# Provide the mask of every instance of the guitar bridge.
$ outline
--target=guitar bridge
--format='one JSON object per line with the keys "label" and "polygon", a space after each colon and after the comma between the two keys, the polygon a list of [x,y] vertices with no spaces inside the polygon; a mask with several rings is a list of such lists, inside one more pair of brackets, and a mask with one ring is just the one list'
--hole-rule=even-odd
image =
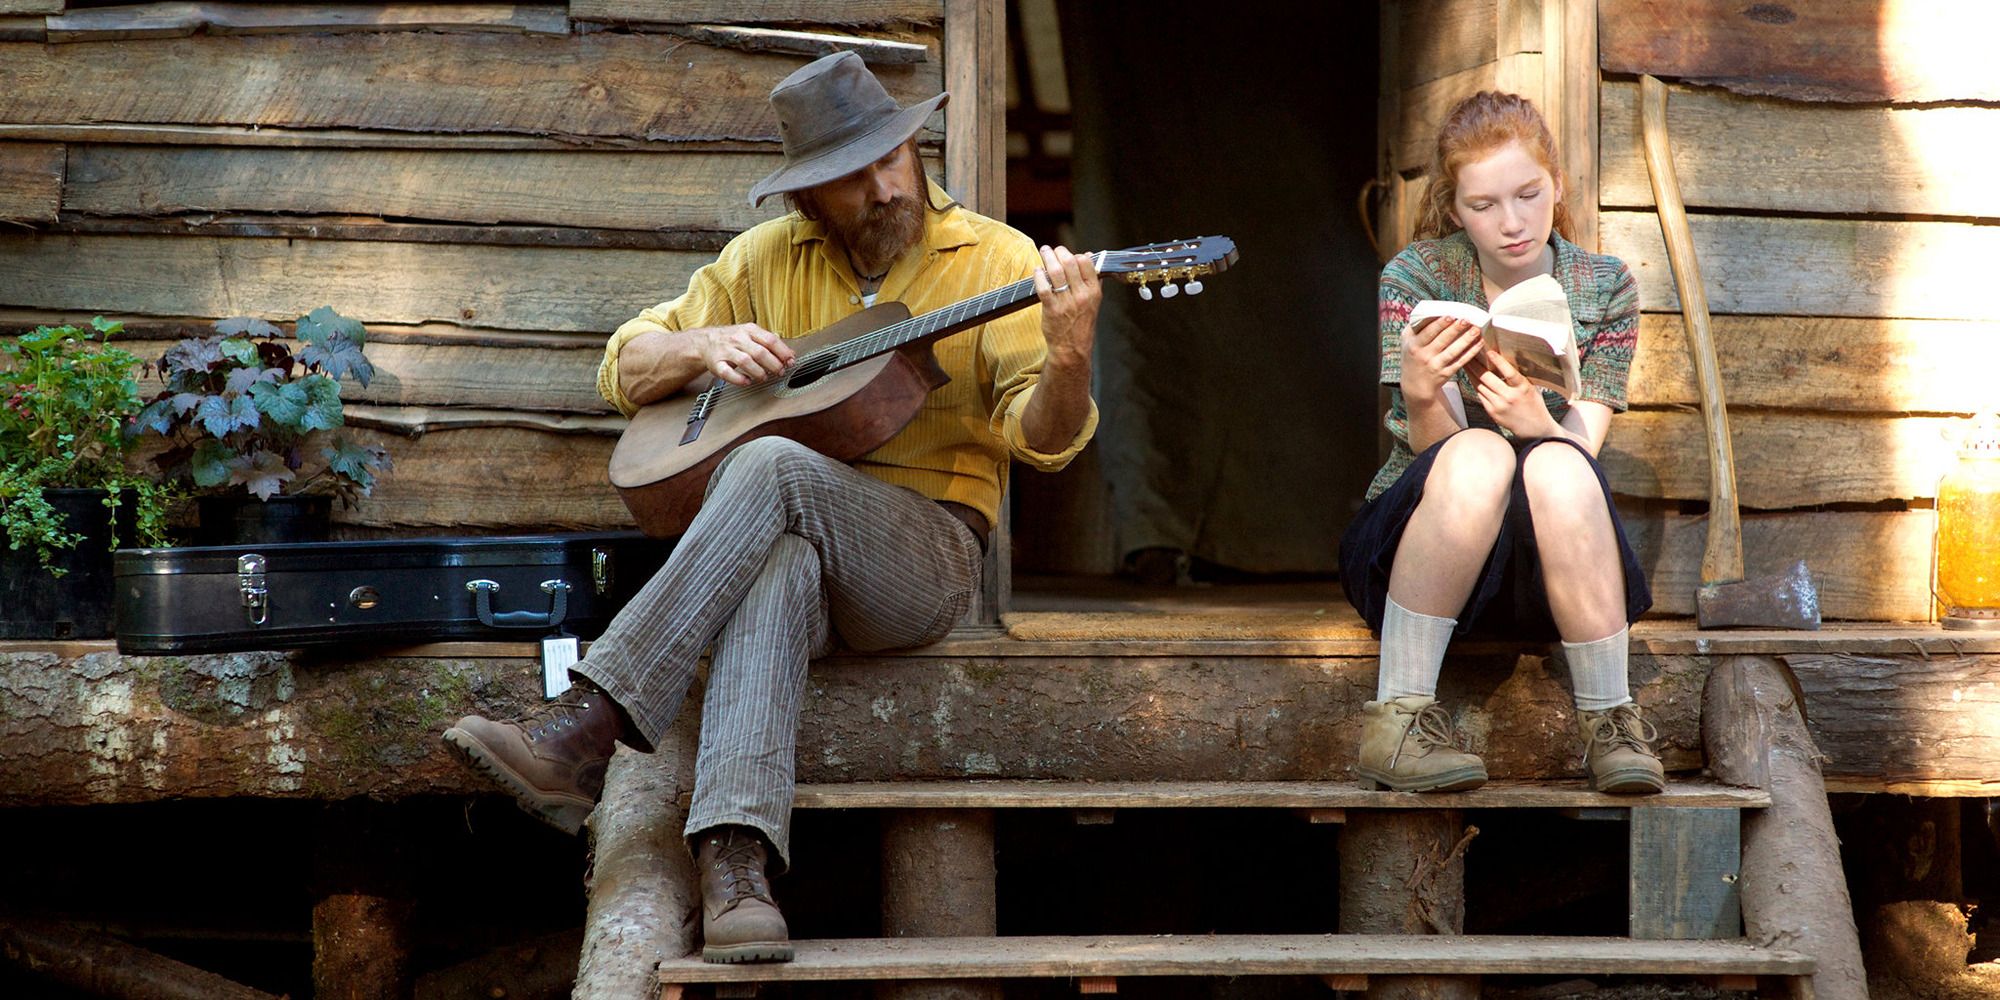
{"label": "guitar bridge", "polygon": [[688,445],[698,439],[704,426],[714,399],[715,387],[712,386],[698,395],[687,419],[685,430],[679,444]]}

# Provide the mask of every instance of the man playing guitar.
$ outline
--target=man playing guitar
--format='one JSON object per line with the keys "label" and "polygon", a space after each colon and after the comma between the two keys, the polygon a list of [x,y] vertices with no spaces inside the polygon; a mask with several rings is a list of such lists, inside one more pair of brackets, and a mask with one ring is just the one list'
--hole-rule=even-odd
{"label": "man playing guitar", "polygon": [[961,619],[980,586],[986,531],[997,516],[1010,458],[1047,470],[1062,469],[1088,442],[1098,418],[1088,386],[1100,281],[1091,260],[1060,247],[1036,249],[1021,233],[957,204],[921,171],[914,134],[948,94],[901,108],[852,52],[818,59],[785,79],[770,93],[783,138],[785,165],[752,187],[751,204],[782,194],[795,211],[742,233],[692,278],[686,292],[622,325],[608,341],[599,390],[624,413],[719,380],[751,387],[785,375],[795,353],[781,338],[820,329],[878,301],[900,301],[917,315],[1032,275],[1039,308],[1017,311],[939,340],[934,353],[951,380],[928,395],[918,415],[891,439],[849,466],[780,436],[759,437],[729,451],[710,479],[706,498],[668,561],[573,668],[570,692],[517,720],[465,717],[444,737],[477,770],[500,783],[530,812],[574,833],[599,796],[615,740],[648,751],[673,723],[704,651],[712,649],[692,803],[685,832],[702,880],[704,957],[716,962],[781,961],[792,957],[785,921],[771,898],[767,875],[788,863],[796,733],[809,660],[842,644],[866,652],[937,641]]}

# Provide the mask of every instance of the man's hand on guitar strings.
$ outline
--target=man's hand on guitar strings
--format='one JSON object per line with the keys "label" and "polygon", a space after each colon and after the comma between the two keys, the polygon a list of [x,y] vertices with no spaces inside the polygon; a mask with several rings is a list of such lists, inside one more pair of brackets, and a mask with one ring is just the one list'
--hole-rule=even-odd
{"label": "man's hand on guitar strings", "polygon": [[706,370],[717,377],[740,386],[749,386],[782,375],[795,359],[795,351],[777,335],[753,323],[709,328],[703,351]]}

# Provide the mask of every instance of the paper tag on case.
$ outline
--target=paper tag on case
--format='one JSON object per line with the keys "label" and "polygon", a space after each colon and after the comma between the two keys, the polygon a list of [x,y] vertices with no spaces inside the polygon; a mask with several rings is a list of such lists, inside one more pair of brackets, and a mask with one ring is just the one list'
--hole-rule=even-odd
{"label": "paper tag on case", "polygon": [[558,697],[572,685],[568,669],[578,661],[578,639],[574,636],[552,636],[542,640],[542,662],[544,679],[545,697],[551,699]]}

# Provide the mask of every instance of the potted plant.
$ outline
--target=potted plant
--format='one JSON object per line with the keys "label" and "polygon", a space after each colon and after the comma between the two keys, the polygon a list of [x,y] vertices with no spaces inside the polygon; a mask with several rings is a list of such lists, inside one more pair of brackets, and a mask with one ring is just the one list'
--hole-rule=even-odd
{"label": "potted plant", "polygon": [[137,415],[140,429],[163,436],[168,445],[154,460],[170,481],[187,483],[201,493],[197,541],[200,545],[318,540],[328,536],[332,498],[350,506],[371,493],[377,476],[392,466],[385,448],[351,442],[335,432],[345,424],[339,382],[351,376],[365,388],[375,371],[365,356],[366,331],[362,324],[324,306],[295,321],[296,351],[282,328],[258,318],[238,317],[216,322],[214,335],[177,341],[151,366],[165,387]]}
{"label": "potted plant", "polygon": [[0,638],[90,638],[110,635],[113,589],[110,552],[122,540],[164,545],[168,491],[156,482],[128,471],[124,460],[133,440],[129,423],[143,405],[134,376],[139,358],[107,343],[123,326],[97,317],[89,328],[40,326],[0,345],[0,533],[7,545],[0,553]]}

